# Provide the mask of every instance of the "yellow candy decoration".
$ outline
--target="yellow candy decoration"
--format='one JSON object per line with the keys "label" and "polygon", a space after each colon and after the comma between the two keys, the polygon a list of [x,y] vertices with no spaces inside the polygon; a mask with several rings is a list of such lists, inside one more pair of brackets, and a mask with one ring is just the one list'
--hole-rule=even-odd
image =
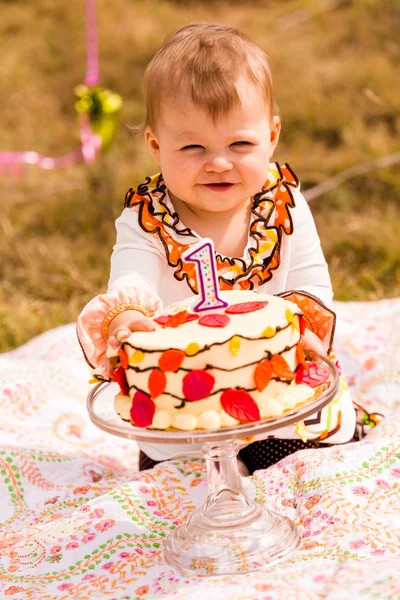
{"label": "yellow candy decoration", "polygon": [[290,309],[287,309],[285,313],[286,318],[288,321],[293,327],[295,329],[298,331],[300,331],[299,324],[299,320],[298,316],[293,314]]}
{"label": "yellow candy decoration", "polygon": [[295,427],[295,431],[305,444],[308,440],[308,436],[307,438],[308,431],[304,425],[304,421],[301,421],[297,423]]}
{"label": "yellow candy decoration", "polygon": [[144,353],[140,350],[136,350],[132,355],[129,360],[129,363],[132,364],[136,364],[142,362],[144,358]]}
{"label": "yellow candy decoration", "polygon": [[201,348],[198,343],[193,342],[188,345],[185,352],[189,356],[193,356],[198,353],[201,349]]}
{"label": "yellow candy decoration", "polygon": [[276,329],[270,326],[269,326],[265,328],[263,332],[263,336],[267,338],[271,338],[275,336],[276,332]]}
{"label": "yellow candy decoration", "polygon": [[241,343],[240,340],[239,336],[233,336],[230,341],[229,344],[229,348],[232,354],[233,354],[236,356],[238,355],[240,348]]}

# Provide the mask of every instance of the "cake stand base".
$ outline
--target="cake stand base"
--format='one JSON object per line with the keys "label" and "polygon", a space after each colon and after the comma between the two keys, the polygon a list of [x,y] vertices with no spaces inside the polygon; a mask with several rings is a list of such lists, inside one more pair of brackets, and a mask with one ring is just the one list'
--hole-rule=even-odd
{"label": "cake stand base", "polygon": [[184,524],[178,527],[167,539],[165,550],[165,558],[168,563],[185,575],[201,577],[244,573],[257,570],[286,558],[296,550],[300,543],[300,538],[295,524],[289,519],[278,514],[259,503],[251,502],[244,492],[237,464],[238,443],[233,440],[227,440],[216,443],[205,443],[202,449],[207,464],[207,480],[210,493],[204,505],[193,512]]}

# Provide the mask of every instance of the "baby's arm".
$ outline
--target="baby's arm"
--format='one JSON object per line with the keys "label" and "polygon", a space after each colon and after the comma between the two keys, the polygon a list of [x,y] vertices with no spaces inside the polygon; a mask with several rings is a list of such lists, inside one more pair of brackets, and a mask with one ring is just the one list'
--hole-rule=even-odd
{"label": "baby's arm", "polygon": [[305,315],[308,327],[303,337],[305,345],[320,353],[319,339],[326,353],[331,349],[335,325],[335,313],[331,310],[333,294],[327,263],[324,257],[319,238],[311,211],[304,197],[299,190],[294,190],[294,196],[296,207],[291,211],[294,227],[294,231],[287,246],[289,256],[287,260],[288,270],[285,289],[288,290],[279,295],[299,305]]}
{"label": "baby's arm", "polygon": [[94,297],[83,309],[78,319],[77,328],[78,337],[87,362],[94,368],[104,364],[108,340],[110,336],[114,338],[122,336],[130,330],[141,330],[151,328],[152,324],[149,319],[162,311],[162,304],[157,292],[167,267],[166,259],[154,242],[154,238],[140,228],[136,211],[126,208],[116,222],[117,238],[111,259],[111,271],[107,293]]}

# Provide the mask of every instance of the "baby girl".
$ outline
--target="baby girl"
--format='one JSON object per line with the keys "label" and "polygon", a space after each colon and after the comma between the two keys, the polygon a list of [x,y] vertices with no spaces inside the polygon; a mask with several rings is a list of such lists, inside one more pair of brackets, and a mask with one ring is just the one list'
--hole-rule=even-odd
{"label": "baby girl", "polygon": [[[181,254],[204,237],[212,238],[216,251],[220,289],[254,289],[261,293],[285,296],[301,307],[313,329],[304,331],[303,342],[309,348],[326,355],[331,349],[335,320],[331,305],[333,296],[329,274],[311,212],[300,190],[298,178],[289,166],[270,162],[280,136],[281,123],[276,104],[269,62],[265,53],[238,29],[215,23],[192,23],[171,34],[156,52],[145,72],[146,121],[135,129],[143,134],[147,147],[162,171],[127,192],[124,211],[116,221],[117,239],[111,259],[111,272],[107,293],[96,297],[85,306],[78,320],[78,335],[87,360],[91,366],[107,365],[106,354],[107,345],[114,349],[132,332],[155,329],[151,317],[161,312],[163,307],[196,293],[196,284],[187,274]],[[291,428],[277,437],[252,443],[241,451],[241,458],[252,473],[301,448],[349,441],[354,434],[355,416],[348,391],[341,391],[339,417],[312,442],[304,442]],[[141,444],[140,469],[147,468],[186,450],[169,445]],[[288,201],[283,205],[283,194]]]}

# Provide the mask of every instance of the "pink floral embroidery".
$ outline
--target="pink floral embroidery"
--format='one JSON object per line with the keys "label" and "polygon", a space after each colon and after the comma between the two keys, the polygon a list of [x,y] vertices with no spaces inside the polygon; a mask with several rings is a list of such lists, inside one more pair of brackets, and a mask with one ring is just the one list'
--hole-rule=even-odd
{"label": "pink floral embroidery", "polygon": [[396,478],[400,478],[400,467],[394,467],[391,471],[391,475]]}
{"label": "pink floral embroidery", "polygon": [[379,480],[376,480],[376,485],[382,490],[386,490],[390,489],[390,485],[389,484],[386,480],[381,479],[377,479]]}
{"label": "pink floral embroidery", "polygon": [[357,496],[364,496],[369,495],[369,491],[367,487],[365,486],[356,486],[352,488],[352,493]]}
{"label": "pink floral embroidery", "polygon": [[57,586],[57,587],[60,591],[64,591],[70,589],[74,587],[72,583],[63,583]]}
{"label": "pink floral embroidery", "polygon": [[101,531],[105,531],[115,525],[115,520],[113,519],[108,519],[104,521],[96,524],[95,527],[97,530]]}
{"label": "pink floral embroidery", "polygon": [[105,570],[109,570],[113,565],[114,563],[110,561],[106,563],[101,567],[101,568]]}
{"label": "pink floral embroidery", "polygon": [[366,545],[366,542],[362,539],[358,539],[360,540],[354,540],[349,543],[350,548],[351,548],[354,550],[361,548]]}
{"label": "pink floral embroidery", "polygon": [[384,555],[386,551],[383,547],[382,549],[375,549],[370,553],[373,555],[377,556]]}

